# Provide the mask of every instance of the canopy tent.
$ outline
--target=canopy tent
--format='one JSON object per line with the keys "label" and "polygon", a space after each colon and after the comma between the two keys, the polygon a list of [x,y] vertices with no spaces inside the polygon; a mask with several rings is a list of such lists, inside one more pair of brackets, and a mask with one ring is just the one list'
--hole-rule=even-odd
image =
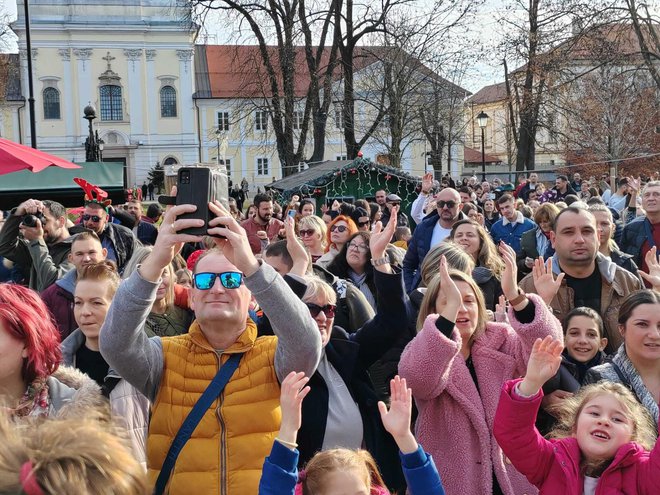
{"label": "canopy tent", "polygon": [[68,207],[82,206],[84,191],[73,181],[73,177],[80,177],[98,186],[107,191],[114,204],[125,202],[124,189],[125,189],[123,163],[119,162],[84,162],[78,164],[83,168],[75,169],[64,169],[57,167],[49,167],[38,173],[34,173],[28,170],[19,171],[4,175],[0,179],[0,209],[9,210],[24,201],[31,198],[43,200],[49,199],[57,201]]}

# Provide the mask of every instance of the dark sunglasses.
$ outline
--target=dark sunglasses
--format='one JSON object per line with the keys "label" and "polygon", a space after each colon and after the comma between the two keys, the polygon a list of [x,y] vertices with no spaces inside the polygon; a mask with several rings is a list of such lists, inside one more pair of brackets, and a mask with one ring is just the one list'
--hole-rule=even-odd
{"label": "dark sunglasses", "polygon": [[223,272],[219,273],[205,272],[200,273],[193,274],[193,279],[194,287],[201,290],[208,290],[212,288],[215,283],[216,278],[219,278],[223,287],[227,289],[237,289],[241,286],[243,274],[239,272]]}
{"label": "dark sunglasses", "polygon": [[343,225],[333,225],[330,229],[331,232],[333,232],[337,231],[341,233],[342,233],[348,230],[348,227]]}
{"label": "dark sunglasses", "polygon": [[370,224],[370,221],[368,220],[363,222],[358,222],[358,226],[361,227],[366,226]]}
{"label": "dark sunglasses", "polygon": [[390,202],[389,204],[393,205],[394,206],[399,206],[400,204],[400,202]]}
{"label": "dark sunglasses", "polygon": [[440,200],[436,202],[437,206],[437,207],[441,208],[442,210],[446,205],[448,209],[450,209],[454,208],[457,204],[457,202],[453,201],[446,201]]}
{"label": "dark sunglasses", "polygon": [[85,214],[81,217],[83,221],[87,221],[92,220],[92,221],[97,223],[101,221],[101,217],[97,215],[93,215]]}
{"label": "dark sunglasses", "polygon": [[325,314],[326,318],[334,318],[336,309],[336,305],[326,304],[325,306],[321,306],[311,303],[306,303],[306,304],[310,311],[311,317],[316,318],[321,311]]}
{"label": "dark sunglasses", "polygon": [[303,229],[299,231],[299,233],[301,237],[305,237],[314,235],[316,231],[313,229],[306,229],[308,230]]}

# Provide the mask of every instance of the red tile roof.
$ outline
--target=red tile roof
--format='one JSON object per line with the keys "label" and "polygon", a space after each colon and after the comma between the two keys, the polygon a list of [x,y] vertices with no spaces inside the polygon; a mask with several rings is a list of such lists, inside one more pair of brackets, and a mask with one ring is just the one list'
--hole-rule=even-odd
{"label": "red tile roof", "polygon": [[[481,163],[482,158],[481,151],[476,150],[472,148],[465,146],[464,149],[464,163]],[[494,163],[501,163],[502,160],[492,155],[485,154],[485,163],[491,164]]]}

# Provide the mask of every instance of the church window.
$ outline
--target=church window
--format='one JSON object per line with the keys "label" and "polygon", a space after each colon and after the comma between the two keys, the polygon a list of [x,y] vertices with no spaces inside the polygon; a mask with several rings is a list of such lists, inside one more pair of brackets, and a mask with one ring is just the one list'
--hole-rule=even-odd
{"label": "church window", "polygon": [[101,120],[106,121],[123,121],[122,102],[122,90],[121,86],[113,85],[104,85],[100,87],[100,106]]}
{"label": "church window", "polygon": [[44,119],[61,119],[60,104],[60,93],[56,88],[48,87],[43,90],[43,103]]}
{"label": "church window", "polygon": [[167,85],[160,89],[161,117],[177,117],[176,92],[174,87]]}

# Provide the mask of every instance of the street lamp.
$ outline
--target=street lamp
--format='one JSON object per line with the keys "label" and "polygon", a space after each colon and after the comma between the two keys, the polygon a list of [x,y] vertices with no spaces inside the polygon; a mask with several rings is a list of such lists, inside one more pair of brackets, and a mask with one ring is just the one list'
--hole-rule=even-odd
{"label": "street lamp", "polygon": [[485,155],[485,129],[489,120],[489,116],[482,110],[476,117],[478,124],[481,130],[481,140],[482,162],[482,181],[486,181]]}
{"label": "street lamp", "polygon": [[104,141],[98,137],[98,130],[94,131],[93,126],[93,120],[96,119],[96,110],[94,106],[90,104],[84,108],[84,119],[88,120],[89,128],[89,134],[85,142],[86,158],[86,162],[98,162],[102,161],[102,152],[104,148]]}

